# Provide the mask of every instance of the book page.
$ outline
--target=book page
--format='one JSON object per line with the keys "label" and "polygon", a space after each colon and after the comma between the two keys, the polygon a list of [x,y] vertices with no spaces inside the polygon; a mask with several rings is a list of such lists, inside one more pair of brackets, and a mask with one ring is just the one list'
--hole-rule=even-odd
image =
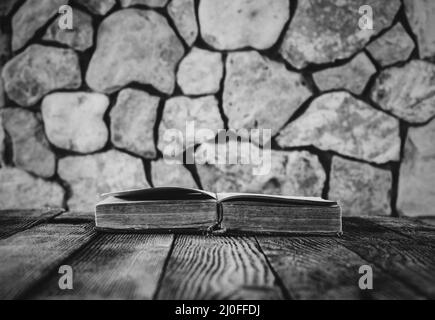
{"label": "book page", "polygon": [[303,204],[318,205],[322,205],[326,206],[337,205],[337,202],[323,199],[319,197],[301,197],[291,196],[273,195],[263,194],[241,193],[218,193],[217,196],[218,202],[241,201],[249,201],[276,202],[280,202],[305,205]]}
{"label": "book page", "polygon": [[101,195],[102,198],[109,197],[113,197],[132,200],[138,201],[143,200],[180,200],[184,199],[188,200],[205,199],[216,199],[216,194],[202,190],[190,188],[174,187],[159,187],[157,188],[153,188],[137,189],[121,191],[106,193]]}

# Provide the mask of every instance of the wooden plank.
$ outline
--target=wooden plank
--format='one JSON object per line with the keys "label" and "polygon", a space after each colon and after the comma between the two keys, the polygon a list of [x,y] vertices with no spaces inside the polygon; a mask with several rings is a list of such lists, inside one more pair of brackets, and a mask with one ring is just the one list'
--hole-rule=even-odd
{"label": "wooden plank", "polygon": [[428,225],[435,226],[435,218],[434,216],[428,217],[422,216],[424,217],[418,217],[417,219],[423,223]]}
{"label": "wooden plank", "polygon": [[55,218],[55,221],[60,223],[81,222],[94,222],[95,220],[95,213],[90,211],[66,211],[60,215]]}
{"label": "wooden plank", "polygon": [[401,280],[421,294],[431,299],[435,299],[435,248],[427,244],[419,243],[407,237],[375,224],[366,219],[358,218],[343,219],[344,233],[342,237],[339,241],[346,247],[359,255],[370,263],[378,266],[385,272]]}
{"label": "wooden plank", "polygon": [[73,290],[60,290],[58,284],[60,275],[56,272],[52,273],[40,288],[36,288],[27,294],[25,298],[38,299],[152,299],[157,287],[162,271],[173,241],[173,235],[120,234],[100,234],[77,254],[66,260],[65,264],[70,265],[73,271]]}
{"label": "wooden plank", "polygon": [[280,278],[292,299],[304,300],[311,299],[413,299],[422,297],[402,283],[394,279],[377,267],[373,267],[374,281],[374,290],[361,290],[357,284],[361,276],[358,272],[360,266],[369,264],[369,263],[337,242],[335,238],[327,237],[257,237],[258,242],[271,265]]}
{"label": "wooden plank", "polygon": [[157,294],[157,299],[198,299],[202,300],[211,299],[279,299],[283,297],[280,288],[276,285],[274,276],[256,242],[254,238],[237,237],[178,236],[175,245],[162,281],[162,285]]}
{"label": "wooden plank", "polygon": [[42,278],[49,274],[52,270],[58,268],[65,259],[71,254],[77,250],[90,240],[93,234],[93,229],[90,224],[69,225],[65,224],[44,224],[19,233],[0,241],[0,299],[11,299],[16,298]]}
{"label": "wooden plank", "polygon": [[420,242],[428,245],[435,246],[435,226],[429,225],[419,221],[415,219],[407,218],[377,217],[367,217],[368,220],[377,224],[381,226]]}
{"label": "wooden plank", "polygon": [[40,209],[38,210],[4,210],[0,211],[0,240],[11,236],[19,232],[23,231],[40,224],[48,221],[52,219],[60,214],[65,210],[61,209]]}

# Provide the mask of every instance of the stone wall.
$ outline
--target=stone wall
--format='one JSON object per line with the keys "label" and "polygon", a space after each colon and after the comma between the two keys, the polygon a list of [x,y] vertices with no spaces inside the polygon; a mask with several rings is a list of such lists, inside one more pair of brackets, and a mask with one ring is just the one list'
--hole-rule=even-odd
{"label": "stone wall", "polygon": [[[44,206],[61,206],[76,210],[92,210],[97,194],[115,189],[175,185],[221,191],[264,192],[283,194],[321,196],[339,200],[343,205],[345,215],[434,215],[435,201],[435,55],[435,1],[427,0],[164,0],[76,0],[69,3],[74,9],[74,31],[63,31],[58,26],[58,8],[68,0],[1,0],[0,65],[2,69],[0,81],[0,208],[28,208]],[[162,135],[167,128],[181,128],[192,119],[198,126],[215,130],[265,128],[272,130],[272,167],[267,175],[255,176],[247,165],[168,165],[162,158]],[[369,4],[373,8],[374,30],[361,30],[358,26],[360,5]],[[211,141],[196,141],[198,156]]]}

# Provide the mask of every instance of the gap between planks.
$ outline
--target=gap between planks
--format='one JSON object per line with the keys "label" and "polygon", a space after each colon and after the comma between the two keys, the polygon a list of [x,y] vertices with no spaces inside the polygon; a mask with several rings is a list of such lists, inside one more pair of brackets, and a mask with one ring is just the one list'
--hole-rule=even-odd
{"label": "gap between planks", "polygon": [[48,209],[28,210],[0,210],[0,240],[5,239],[13,235],[41,224],[47,222],[51,221],[64,212],[64,209],[54,209],[46,208]]}
{"label": "gap between planks", "polygon": [[255,300],[274,299],[284,299],[281,289],[277,286],[275,277],[257,243],[253,237],[203,236],[193,236],[179,235],[176,240],[156,298],[162,300],[208,300],[212,299],[223,300],[251,299]]}
{"label": "gap between planks", "polygon": [[90,240],[92,239],[94,232],[91,224],[72,225],[62,224],[43,224],[21,232],[0,241],[0,255],[2,258],[0,261],[0,299],[17,299],[40,280],[60,266],[62,262],[74,252],[79,249]]}
{"label": "gap between planks", "polygon": [[399,234],[399,235],[407,237],[419,243],[424,244],[430,245],[435,247],[435,226],[433,225],[427,224],[416,219],[401,217],[402,218],[380,217],[368,217],[366,219],[381,227],[382,227]]}
{"label": "gap between planks", "polygon": [[435,249],[432,244],[424,243],[410,237],[391,230],[367,219],[357,217],[353,218],[344,219],[344,234],[339,240],[342,245],[356,253],[373,265],[378,267],[393,277],[405,283],[415,291],[426,298],[435,299]]}
{"label": "gap between planks", "polygon": [[291,297],[298,300],[321,299],[338,299],[342,300],[359,299],[422,299],[420,295],[403,283],[395,279],[378,267],[373,266],[374,282],[374,290],[360,290],[358,283],[361,276],[358,272],[360,266],[370,264],[357,254],[341,245],[337,239],[332,237],[258,237],[257,239],[271,266],[278,276]]}
{"label": "gap between planks", "polygon": [[[183,298],[202,295],[203,299],[211,298],[234,298],[240,296],[251,298],[286,298],[286,292],[280,292],[280,283],[289,292],[289,296],[299,299],[325,297],[342,299],[361,298],[375,299],[390,298],[413,298],[432,297],[434,280],[430,275],[434,268],[433,259],[426,257],[433,253],[433,248],[423,243],[421,238],[414,232],[415,224],[400,230],[400,224],[394,224],[396,220],[387,225],[383,222],[358,218],[345,219],[345,236],[340,239],[316,237],[281,238],[273,237],[241,238],[217,237],[204,239],[207,249],[195,247],[195,251],[210,251],[206,256],[223,255],[228,258],[221,263],[234,269],[232,273],[224,274],[224,283],[226,277],[235,280],[230,285],[233,291],[220,293],[215,291],[222,283],[214,280],[204,284],[197,283],[184,293],[180,293],[181,289],[170,291],[168,287],[168,279],[174,276],[177,263],[183,263],[183,253],[189,256],[189,247],[172,240],[167,250],[166,256],[161,259],[161,273],[153,278],[155,282],[154,294],[160,299],[175,297]],[[17,283],[18,291],[7,291],[8,286],[4,286],[0,291],[0,296],[8,298],[20,296],[32,284],[47,273],[47,268],[52,268],[51,276],[56,279],[56,287],[59,276],[52,266],[45,261],[45,266],[19,279]],[[363,293],[355,290],[359,276],[355,271],[356,277],[345,272],[350,268],[373,263],[375,279],[375,291]],[[54,264],[63,260],[72,261],[87,252],[84,248],[92,247],[94,241],[89,238],[76,247],[69,249],[69,253],[61,257],[50,257]],[[267,276],[260,281],[249,278],[249,269],[252,262],[254,267],[259,266]],[[26,242],[22,235],[29,236],[34,235],[34,231],[46,227],[41,225],[12,236],[12,243],[19,242],[16,238]],[[130,292],[130,297],[141,297],[149,298],[153,296],[152,289],[141,295],[125,289],[126,293]],[[279,245],[282,259],[291,259],[285,263],[276,258],[276,250],[274,242],[285,242]],[[46,289],[37,293],[35,297],[60,297]],[[47,226],[71,228],[81,225],[53,224]],[[204,286],[209,287],[214,294],[201,293]],[[209,262],[203,260],[201,268],[210,268]],[[0,277],[4,276],[4,264],[0,264]],[[390,257],[390,251],[405,260],[397,261],[396,256]],[[7,252],[1,256],[3,261],[9,261]],[[183,288],[183,279],[175,278]],[[172,255],[181,253],[181,257],[173,259]],[[3,249],[3,239],[0,243],[0,255]],[[42,240],[44,250],[50,247]],[[180,236],[181,241],[185,241],[189,236]],[[198,259],[190,257],[191,261],[198,264]],[[432,233],[422,233],[426,237],[432,237]],[[336,283],[336,289],[331,291],[331,285]],[[26,251],[35,260],[34,253]],[[184,268],[180,275],[189,271]],[[304,264],[304,270],[297,269]],[[330,274],[334,270],[343,271]],[[247,269],[240,272],[239,267]],[[222,244],[224,249],[217,250]],[[413,259],[420,263],[415,265]],[[418,275],[422,270],[424,275]],[[239,247],[245,248],[240,252]],[[404,262],[404,267],[399,262]]]}
{"label": "gap between planks", "polygon": [[55,270],[36,288],[27,294],[24,298],[35,299],[136,299],[147,300],[152,298],[157,288],[159,280],[163,271],[163,267],[172,246],[174,236],[169,234],[159,235],[126,233],[128,234],[98,234],[93,241],[87,243],[83,248],[67,259],[64,263],[72,267],[74,276],[74,290],[59,290],[58,281],[60,276]]}

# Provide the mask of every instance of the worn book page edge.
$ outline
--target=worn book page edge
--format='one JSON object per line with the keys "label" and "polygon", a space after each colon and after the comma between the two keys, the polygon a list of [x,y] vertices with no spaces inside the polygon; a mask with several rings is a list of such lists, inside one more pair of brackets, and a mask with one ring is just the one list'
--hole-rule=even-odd
{"label": "worn book page edge", "polygon": [[169,192],[184,194],[183,193],[187,195],[193,193],[199,193],[207,196],[212,199],[216,199],[216,194],[211,192],[206,191],[192,188],[174,187],[160,187],[156,188],[151,188],[135,189],[105,193],[99,195],[104,198],[109,196],[123,198],[135,198],[147,200],[145,197],[155,194]]}
{"label": "worn book page edge", "polygon": [[319,197],[304,197],[286,196],[263,194],[239,193],[217,193],[218,202],[225,202],[233,200],[261,200],[265,202],[269,202],[278,201],[288,203],[300,204],[302,205],[309,204],[321,206],[330,206],[337,205],[337,202],[329,200],[325,200]]}

